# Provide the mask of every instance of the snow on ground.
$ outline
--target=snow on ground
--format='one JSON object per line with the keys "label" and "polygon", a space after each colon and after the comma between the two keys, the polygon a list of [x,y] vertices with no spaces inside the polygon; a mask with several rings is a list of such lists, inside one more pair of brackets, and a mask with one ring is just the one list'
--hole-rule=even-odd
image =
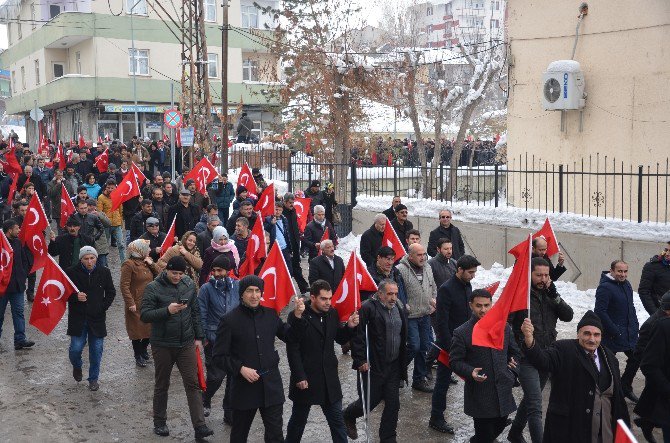
{"label": "snow on ground", "polygon": [[[559,280],[555,283],[558,293],[573,309],[574,313],[573,320],[568,323],[558,321],[557,328],[560,338],[572,338],[576,337],[577,324],[587,310],[593,310],[595,305],[595,296],[596,288],[583,291],[578,290],[574,283]],[[512,267],[505,268],[502,264],[494,263],[490,269],[479,267],[475,278],[472,283],[474,289],[483,288],[497,281],[501,282],[499,287],[494,297],[494,303],[500,295],[512,271]],[[346,266],[353,248],[359,255],[360,235],[351,234],[341,239],[335,253],[342,257]],[[641,302],[636,291],[633,298],[636,311],[640,325],[649,317]]]}
{"label": "snow on ground", "polygon": [[3,136],[7,137],[11,130],[15,130],[14,131],[19,137],[19,141],[24,142],[26,142],[26,130],[25,126],[7,125],[0,125],[0,129],[2,132]]}
{"label": "snow on ground", "polygon": [[[656,241],[660,238],[670,238],[670,225],[652,222],[638,223],[630,221],[568,213],[546,213],[540,210],[517,208],[510,206],[506,206],[504,201],[499,202],[501,206],[497,208],[490,202],[481,203],[447,202],[425,199],[403,198],[403,203],[408,207],[410,215],[417,216],[433,217],[437,220],[438,210],[447,209],[452,209],[455,221],[487,224],[536,230],[540,228],[548,215],[554,229],[561,232],[582,234],[600,237],[604,236],[625,239],[647,241]],[[389,207],[391,202],[391,197],[371,197],[358,195],[356,208],[360,209],[381,212]]]}

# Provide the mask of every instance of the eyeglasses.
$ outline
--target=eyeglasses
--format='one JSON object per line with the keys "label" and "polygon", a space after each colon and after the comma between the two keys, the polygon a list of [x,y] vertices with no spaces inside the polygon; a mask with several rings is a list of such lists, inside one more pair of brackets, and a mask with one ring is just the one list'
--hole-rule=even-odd
{"label": "eyeglasses", "polygon": [[403,211],[405,210],[401,211],[400,210],[399,214],[407,215],[408,213],[408,211]]}
{"label": "eyeglasses", "polygon": [[440,216],[440,219],[450,219],[453,217],[449,216]]}
{"label": "eyeglasses", "polygon": [[148,224],[145,226],[150,227],[158,227],[158,224]]}

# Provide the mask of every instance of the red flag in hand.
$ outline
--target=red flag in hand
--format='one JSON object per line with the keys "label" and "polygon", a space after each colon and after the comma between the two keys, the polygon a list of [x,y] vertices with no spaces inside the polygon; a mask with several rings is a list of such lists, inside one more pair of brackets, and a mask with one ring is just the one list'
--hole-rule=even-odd
{"label": "red flag in hand", "polygon": [[144,184],[147,179],[146,175],[142,172],[138,165],[137,165],[133,162],[131,162],[131,166],[130,170],[133,172],[138,184]]}
{"label": "red flag in hand", "polygon": [[46,261],[39,285],[36,291],[30,318],[29,323],[34,326],[47,335],[50,334],[61,319],[65,311],[68,298],[74,293],[79,292],[76,287],[51,256],[47,256]]}
{"label": "red flag in hand", "polygon": [[0,230],[0,298],[4,295],[9,284],[12,272],[14,256],[14,252],[3,230]]}
{"label": "red flag in hand", "polygon": [[102,173],[107,172],[109,164],[108,148],[106,148],[103,153],[99,155],[96,159],[94,163],[95,166],[101,174]]}
{"label": "red flag in hand", "polygon": [[140,189],[134,172],[131,168],[126,174],[119,185],[111,192],[110,197],[112,204],[111,211],[115,211],[122,203],[140,195]]}
{"label": "red flag in hand", "polygon": [[311,198],[304,198],[296,197],[294,204],[294,209],[295,209],[298,222],[299,232],[304,232],[306,225],[311,203]]}
{"label": "red flag in hand", "polygon": [[67,163],[64,155],[62,142],[59,141],[56,154],[54,158],[54,162],[58,161],[58,169],[62,171],[66,169],[66,163]]}
{"label": "red flag in hand", "polygon": [[206,379],[203,366],[202,358],[200,353],[200,349],[195,345],[196,358],[198,375],[198,381],[200,389],[204,392],[206,391]]}
{"label": "red flag in hand", "polygon": [[248,241],[244,260],[240,266],[239,271],[239,277],[241,278],[247,275],[253,275],[255,270],[267,254],[265,246],[265,236],[262,222],[256,222],[253,227]]}
{"label": "red flag in hand", "polygon": [[[326,226],[323,234],[320,240],[319,244],[322,245],[320,244],[325,240],[331,239],[330,238],[330,231],[328,227],[329,226]],[[318,249],[318,255],[322,255],[322,247],[320,246]]]}
{"label": "red flag in hand", "polygon": [[617,424],[614,443],[638,443],[638,441],[633,434],[626,424],[623,419],[618,419]]}
{"label": "red flag in hand", "polygon": [[388,219],[387,219],[382,239],[382,246],[386,246],[391,247],[394,251],[396,256],[395,258],[396,262],[400,260],[406,253],[406,252],[395,230]]}
{"label": "red flag in hand", "polygon": [[169,229],[163,242],[161,245],[160,254],[161,257],[166,253],[169,248],[173,246],[175,238],[176,232],[176,219],[177,215],[175,215]]}
{"label": "red flag in hand", "polygon": [[263,296],[261,299],[261,305],[275,309],[278,314],[289,302],[291,298],[296,292],[292,282],[290,274],[282,253],[277,242],[275,242],[272,247],[262,268],[259,276],[264,282],[264,287]]}
{"label": "red flag in hand", "polygon": [[441,349],[439,350],[438,361],[447,367],[450,367],[450,356],[445,350]]}
{"label": "red flag in hand", "polygon": [[22,174],[23,170],[20,164],[17,159],[15,151],[15,147],[12,139],[10,139],[10,144],[8,150],[5,154],[4,170],[8,175],[15,174]]}
{"label": "red flag in hand", "polygon": [[269,216],[273,216],[275,212],[275,191],[274,184],[269,184],[262,192],[255,206],[255,211],[260,211],[260,216],[263,217]]}
{"label": "red flag in hand", "polygon": [[209,160],[205,157],[203,157],[184,178],[184,183],[190,179],[194,179],[198,191],[203,195],[207,195],[207,191],[206,189],[207,185],[217,178],[218,174],[215,168]]}
{"label": "red flag in hand", "polygon": [[342,278],[332,298],[333,302],[333,306],[337,311],[339,315],[340,321],[347,321],[350,315],[361,307],[360,290],[369,291],[376,291],[378,288],[361,259],[360,259],[353,250]]}
{"label": "red flag in hand", "polygon": [[61,197],[60,214],[60,221],[59,225],[61,228],[65,227],[67,220],[76,210],[69,194],[65,186],[66,185],[62,185]]}
{"label": "red flag in hand", "polygon": [[534,239],[540,237],[544,238],[547,244],[546,256],[550,257],[560,252],[559,250],[558,241],[556,237],[548,217],[547,217],[541,229],[533,234],[532,237]]}
{"label": "red flag in hand", "polygon": [[48,226],[48,221],[47,217],[37,193],[34,193],[30,201],[21,228],[19,236],[22,244],[28,244],[28,240],[36,233],[42,233]]}
{"label": "red flag in hand", "polygon": [[11,178],[11,182],[7,199],[7,206],[10,207],[13,200],[17,191],[17,185],[19,174],[15,173],[10,173],[7,175]]}
{"label": "red flag in hand", "polygon": [[80,148],[84,148],[85,146],[85,141],[83,136],[81,135],[83,134],[79,134],[78,143],[78,147]]}
{"label": "red flag in hand", "polygon": [[497,290],[500,284],[500,281],[497,281],[489,285],[484,288],[486,290],[493,296]]}
{"label": "red flag in hand", "polygon": [[101,144],[103,143],[102,135],[101,137],[99,134],[98,139],[98,143]]}
{"label": "red flag in hand", "polygon": [[257,186],[254,179],[251,171],[247,163],[244,163],[241,169],[238,177],[237,186],[243,186],[247,189],[249,196],[255,199],[257,198]]}

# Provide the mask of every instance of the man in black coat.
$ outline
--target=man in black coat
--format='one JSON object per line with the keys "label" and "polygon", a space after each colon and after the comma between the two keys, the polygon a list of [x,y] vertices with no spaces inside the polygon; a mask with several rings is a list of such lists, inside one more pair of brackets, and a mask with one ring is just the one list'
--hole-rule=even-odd
{"label": "man in black coat", "polygon": [[48,246],[48,252],[50,256],[59,256],[59,264],[62,269],[66,269],[79,262],[79,253],[81,249],[86,246],[94,247],[95,243],[93,238],[83,234],[80,231],[81,226],[80,222],[77,218],[71,217],[66,221],[66,227],[67,233],[60,235],[56,237],[52,230],[50,234],[50,242]]}
{"label": "man in black coat", "polygon": [[[356,425],[356,420],[363,416],[364,403],[371,412],[383,399],[384,405],[379,431],[380,442],[396,441],[398,414],[400,408],[399,391],[401,379],[407,383],[407,310],[398,300],[398,285],[390,280],[383,280],[375,297],[365,301],[359,311],[359,322],[351,349],[353,362],[352,368],[358,371],[359,381],[362,377],[363,386],[357,383],[359,399],[348,405],[344,412],[344,420],[348,436],[355,441],[358,437]],[[370,384],[370,398],[367,398],[368,380]],[[368,355],[366,348],[369,348],[369,360]]]}
{"label": "man in black coat", "polygon": [[437,253],[437,243],[440,238],[447,238],[451,240],[453,249],[452,257],[457,260],[465,254],[465,245],[460,230],[452,224],[452,212],[449,210],[443,210],[439,212],[439,217],[440,225],[434,230],[430,232],[427,253],[433,258]]}
{"label": "man in black coat", "polygon": [[[464,255],[458,260],[456,273],[438,289],[436,300],[435,323],[436,342],[440,349],[446,351],[450,350],[454,330],[468,320],[472,313],[470,306],[470,299],[472,292],[471,282],[474,278],[480,262],[472,256]],[[446,397],[451,381],[452,368],[438,362],[435,378],[435,384],[431,401],[431,417],[429,423],[430,427],[440,432],[454,434],[454,428],[445,421],[444,414],[446,407]]]}
{"label": "man in black coat", "polygon": [[[341,327],[338,312],[331,308],[332,288],[325,280],[317,280],[310,286],[310,301],[306,303],[303,319],[307,324],[301,340],[287,343],[287,356],[291,371],[289,397],[293,402],[292,413],[288,423],[286,443],[297,443],[301,441],[310,410],[312,405],[319,405],[327,419],[331,434],[332,441],[336,443],[347,443],[347,436],[342,414],[342,394],[338,371],[338,362],[334,349],[334,343],[344,344],[350,340],[359,321],[357,311],[349,316],[346,327]],[[294,313],[289,313],[288,323],[292,324],[296,321]]]}
{"label": "man in black coat", "polygon": [[383,233],[388,219],[385,215],[380,213],[375,216],[373,225],[361,235],[360,250],[361,258],[368,268],[373,267],[376,260],[377,253],[382,244]]}
{"label": "man in black coat", "polygon": [[548,247],[547,241],[542,237],[537,237],[532,240],[532,257],[540,257],[545,259],[549,263],[550,269],[549,277],[553,281],[557,281],[567,270],[564,264],[564,256],[563,252],[559,251],[557,265],[555,266],[546,252]]}
{"label": "man in black coat", "polygon": [[531,320],[526,318],[521,327],[523,335],[523,346],[527,360],[538,369],[552,374],[551,390],[544,429],[544,442],[550,443],[602,441],[613,442],[618,419],[623,419],[630,427],[628,410],[621,386],[618,363],[613,353],[600,344],[603,327],[599,318],[592,311],[588,311],[577,325],[577,339],[560,340],[544,348],[536,344]]}
{"label": "man in black coat", "polygon": [[438,253],[432,258],[427,261],[431,268],[433,273],[433,277],[438,288],[439,288],[455,274],[456,270],[456,260],[452,257],[453,251],[453,247],[451,241],[445,238],[440,238],[437,243],[437,249]]}
{"label": "man in black coat", "polygon": [[391,225],[394,229],[399,238],[401,243],[407,252],[409,251],[408,244],[407,240],[408,232],[413,229],[413,225],[408,219],[408,209],[404,204],[399,204],[395,209],[396,213],[394,219],[390,220]]}
{"label": "man in black coat", "polygon": [[336,247],[337,244],[337,235],[331,223],[326,218],[325,208],[321,205],[316,205],[314,208],[314,219],[306,225],[302,240],[303,247],[306,247],[309,253],[309,262],[318,256],[321,241],[327,229],[328,231],[329,239],[332,240]]}
{"label": "man in black coat", "polygon": [[157,218],[149,217],[146,221],[146,230],[139,238],[143,240],[149,241],[150,250],[149,255],[154,262],[157,262],[160,258],[160,249],[166,238],[166,233],[160,231],[160,222]]}
{"label": "man in black coat", "polygon": [[279,357],[275,347],[275,336],[283,341],[300,339],[307,323],[301,320],[305,307],[303,300],[296,299],[296,306],[293,312],[296,319],[291,325],[286,324],[280,319],[275,310],[260,305],[264,284],[263,280],[253,274],[240,279],[239,288],[241,304],[223,317],[219,325],[213,351],[212,361],[217,370],[224,370],[231,379],[231,403],[233,407],[233,422],[230,443],[239,443],[246,442],[256,412],[260,410],[265,428],[265,441],[283,442],[282,422],[283,404],[285,400],[281,375],[279,369]]}
{"label": "man in black coat", "polygon": [[248,219],[249,223],[249,230],[252,230],[255,223],[258,217],[256,212],[253,209],[253,204],[248,200],[244,200],[240,205],[239,209],[234,211],[227,223],[225,227],[228,232],[231,233],[235,231],[235,226],[236,222],[239,217],[244,217]]}
{"label": "man in black coat", "polygon": [[336,255],[332,240],[324,240],[321,245],[322,255],[317,257],[309,262],[309,272],[308,279],[311,285],[318,280],[325,280],[332,288],[336,289],[339,285],[344,273],[345,266],[342,258]]}
{"label": "man in black coat", "polygon": [[[20,224],[14,219],[9,219],[4,222],[2,227],[8,241],[14,252],[13,264],[10,279],[3,295],[0,299],[0,337],[2,333],[2,330],[7,304],[11,302],[11,311],[14,330],[14,346],[16,350],[32,347],[36,343],[27,339],[25,334],[24,299],[24,292],[26,288],[26,280],[29,272],[33,264],[33,257],[27,246],[22,245],[19,238],[20,228]],[[0,256],[0,260],[4,263],[6,257]]]}
{"label": "man in black coat", "polygon": [[283,201],[284,206],[283,215],[288,219],[289,234],[291,246],[291,264],[290,268],[293,272],[292,276],[296,281],[299,287],[300,292],[303,293],[308,290],[308,285],[302,273],[300,250],[301,252],[301,237],[297,218],[297,214],[294,208],[295,198],[294,194],[290,193],[285,193]]}
{"label": "man in black coat", "polygon": [[[185,232],[194,230],[195,226],[198,222],[200,218],[200,214],[196,207],[190,203],[191,198],[191,194],[186,188],[179,193],[179,202],[169,208],[167,219],[171,224],[176,215],[175,228],[175,233],[178,238],[181,238]],[[203,254],[204,250],[199,252]]]}
{"label": "man in black coat", "polygon": [[153,205],[152,201],[148,199],[144,199],[141,203],[141,210],[139,211],[132,217],[129,229],[130,233],[130,240],[131,242],[141,237],[144,233],[147,219],[154,218],[160,220],[157,214],[153,210]]}
{"label": "man in black coat", "polygon": [[392,221],[396,216],[395,211],[396,207],[401,204],[401,197],[399,196],[394,196],[393,198],[391,207],[382,212],[384,213],[383,214],[387,216],[388,219]]}
{"label": "man in black coat", "polygon": [[90,362],[88,382],[90,391],[97,391],[99,387],[98,380],[103,350],[104,338],[107,334],[106,323],[106,313],[115,298],[116,292],[109,267],[97,266],[98,252],[91,246],[83,246],[79,252],[79,261],[65,271],[79,292],[70,296],[68,300],[68,322],[67,333],[71,338],[69,357],[73,367],[73,377],[78,382],[82,380],[82,352],[84,347],[88,341]]}
{"label": "man in black coat", "polygon": [[[408,299],[403,278],[398,269],[394,266],[396,254],[393,249],[388,246],[381,246],[377,252],[376,262],[372,267],[368,267],[368,271],[374,282],[378,285],[382,280],[387,279],[393,280],[398,286],[398,298],[403,304],[407,304]],[[361,300],[365,301],[374,295],[375,291],[361,291]]]}
{"label": "man in black coat", "polygon": [[97,215],[88,212],[88,204],[86,200],[79,200],[75,203],[76,211],[68,218],[79,220],[80,226],[81,234],[89,237],[96,241],[100,239],[105,232],[105,228]]}
{"label": "man in black coat", "polygon": [[35,186],[35,190],[42,200],[47,196],[47,190],[46,185],[38,175],[33,173],[33,169],[30,165],[25,166],[23,174],[19,175],[17,182],[17,191],[21,191],[27,182],[33,183]]}
{"label": "man in black coat", "polygon": [[641,300],[646,311],[651,315],[659,308],[661,298],[670,288],[670,241],[665,245],[662,253],[651,258],[651,260],[644,265],[639,285],[638,292]]}
{"label": "man in black coat", "polygon": [[464,411],[466,415],[473,417],[475,433],[472,442],[494,442],[505,428],[508,415],[517,409],[512,390],[517,378],[517,362],[520,354],[509,325],[505,324],[503,346],[501,350],[473,345],[472,338],[474,326],[488,311],[492,305],[492,295],[485,289],[477,289],[472,292],[469,303],[472,310],[472,315],[469,320],[454,330],[452,343],[450,349],[450,364],[453,371],[465,380],[464,395]]}

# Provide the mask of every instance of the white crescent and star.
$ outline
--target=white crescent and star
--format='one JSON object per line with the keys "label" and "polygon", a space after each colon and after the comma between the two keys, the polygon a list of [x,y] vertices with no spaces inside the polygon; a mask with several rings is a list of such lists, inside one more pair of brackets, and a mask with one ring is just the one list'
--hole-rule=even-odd
{"label": "white crescent and star", "polygon": [[[44,246],[42,239],[36,234],[37,235],[33,235],[32,242],[33,248],[37,251],[39,251],[40,255],[44,255],[43,245]],[[36,242],[39,241],[40,245],[39,249],[36,245]]]}
{"label": "white crescent and star", "polygon": [[346,279],[343,281],[342,288],[342,294],[339,299],[334,303],[337,304],[343,303],[346,299],[348,295],[348,282]]}
{"label": "white crescent and star", "polygon": [[249,180],[249,175],[248,173],[244,173],[240,175],[239,180],[239,181],[241,185],[246,187],[247,184]]}
{"label": "white crescent and star", "polygon": [[33,215],[34,213],[35,218],[34,222],[27,225],[32,226],[33,226],[37,224],[40,220],[40,216],[39,213],[36,208],[30,208],[29,210]]}
{"label": "white crescent and star", "polygon": [[132,185],[131,181],[127,180],[123,183],[126,183],[128,186],[128,191],[124,193],[121,194],[122,197],[128,195],[129,195],[132,190]]}
{"label": "white crescent and star", "polygon": [[57,287],[60,292],[60,294],[56,299],[55,297],[54,301],[58,301],[59,300],[63,297],[65,293],[65,289],[64,285],[60,282],[56,280],[52,279],[49,280],[44,283],[43,287],[43,291],[46,291],[46,288],[51,285]]}
{"label": "white crescent and star", "polygon": [[0,269],[3,270],[9,265],[11,259],[10,255],[8,251],[4,249],[2,249],[0,253]]}
{"label": "white crescent and star", "polygon": [[251,237],[252,242],[253,240],[254,246],[254,254],[259,251],[260,245],[260,240],[258,236],[259,235],[253,234]]}
{"label": "white crescent and star", "polygon": [[302,215],[302,212],[304,212],[304,207],[302,203],[303,202],[296,201],[294,204],[295,207],[299,207],[298,206],[302,209],[301,210],[299,214]]}
{"label": "white crescent and star", "polygon": [[276,289],[277,279],[276,268],[274,267],[270,267],[264,271],[260,277],[264,280],[267,275],[273,275],[274,296],[270,298],[268,298],[268,300],[272,300],[276,299],[277,293],[277,287]]}

